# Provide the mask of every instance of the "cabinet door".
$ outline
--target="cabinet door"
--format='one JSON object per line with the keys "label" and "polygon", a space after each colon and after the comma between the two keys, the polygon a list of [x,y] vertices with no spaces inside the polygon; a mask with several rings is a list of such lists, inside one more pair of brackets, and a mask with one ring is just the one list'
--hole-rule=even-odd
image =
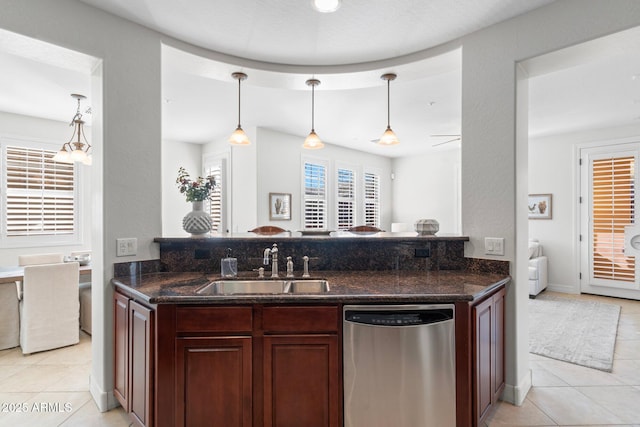
{"label": "cabinet door", "polygon": [[494,403],[498,401],[505,385],[504,364],[504,326],[505,304],[505,289],[502,289],[493,296],[494,331],[493,332],[495,353],[494,364],[495,379],[494,384],[493,401]]}
{"label": "cabinet door", "polygon": [[193,338],[176,338],[176,426],[239,427],[250,427],[252,422],[252,374],[251,337],[193,337]]}
{"label": "cabinet door", "polygon": [[340,422],[341,377],[340,379],[338,335],[319,335],[287,335],[265,336],[263,361],[264,377],[264,427],[338,427]]}
{"label": "cabinet door", "polygon": [[153,354],[153,311],[133,301],[129,301],[129,361],[128,365],[129,387],[129,411],[132,419],[136,425],[149,426],[153,425],[152,418]]}
{"label": "cabinet door", "polygon": [[129,298],[116,292],[114,295],[114,368],[115,372],[114,385],[114,395],[127,413],[129,410],[128,391],[128,316]]}
{"label": "cabinet door", "polygon": [[495,387],[494,361],[495,357],[494,355],[493,334],[494,328],[493,300],[490,298],[474,307],[475,370],[475,404],[476,422],[479,422],[487,413],[491,409]]}

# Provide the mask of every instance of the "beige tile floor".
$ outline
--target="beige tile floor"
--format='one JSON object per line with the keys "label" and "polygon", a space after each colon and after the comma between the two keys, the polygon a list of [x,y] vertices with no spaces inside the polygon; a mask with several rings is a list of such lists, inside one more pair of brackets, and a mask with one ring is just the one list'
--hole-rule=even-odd
{"label": "beige tile floor", "polygon": [[113,427],[129,426],[130,422],[120,407],[105,413],[100,413],[89,392],[89,377],[91,369],[91,340],[89,335],[81,332],[79,344],[65,348],[37,353],[24,356],[19,347],[0,351],[0,427],[76,427],[106,426]]}
{"label": "beige tile floor", "polygon": [[622,309],[618,327],[614,357],[613,371],[609,373],[530,354],[533,386],[522,406],[518,407],[500,401],[496,410],[486,423],[490,427],[523,426],[631,426],[640,427],[640,301],[636,301],[587,295],[574,296],[554,293],[559,296],[593,300],[620,305]]}
{"label": "beige tile floor", "polygon": [[[530,354],[530,362],[533,375],[533,387],[522,406],[518,407],[501,401],[488,421],[488,427],[521,426],[640,426],[640,302],[587,295],[582,295],[575,298],[593,299],[621,305],[622,309],[616,342],[613,372],[607,373]],[[90,337],[82,332],[80,344],[71,347],[23,356],[19,348],[0,351],[0,427],[36,426],[41,427],[54,427],[129,426],[130,422],[120,407],[105,413],[99,412],[88,390],[91,358]],[[15,412],[23,407],[26,412]]]}

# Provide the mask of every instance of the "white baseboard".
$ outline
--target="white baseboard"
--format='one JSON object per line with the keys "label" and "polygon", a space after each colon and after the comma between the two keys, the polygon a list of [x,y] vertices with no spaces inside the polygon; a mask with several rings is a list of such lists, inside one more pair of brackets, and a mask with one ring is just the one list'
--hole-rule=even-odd
{"label": "white baseboard", "polygon": [[547,288],[547,289],[551,291],[564,293],[571,294],[578,294],[580,293],[579,289],[572,285],[571,285],[549,284]]}
{"label": "white baseboard", "polygon": [[99,385],[94,381],[92,376],[90,376],[90,385],[89,390],[100,412],[106,412],[121,405],[115,398],[112,391],[107,392],[101,389]]}
{"label": "white baseboard", "polygon": [[512,404],[517,406],[521,406],[525,399],[528,393],[532,386],[532,373],[530,369],[529,369],[524,377],[517,386],[506,384],[503,392],[501,398],[504,401]]}

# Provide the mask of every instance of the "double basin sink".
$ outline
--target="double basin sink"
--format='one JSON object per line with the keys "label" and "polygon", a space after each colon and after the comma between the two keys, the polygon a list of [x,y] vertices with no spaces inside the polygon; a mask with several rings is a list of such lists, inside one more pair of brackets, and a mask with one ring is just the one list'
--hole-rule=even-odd
{"label": "double basin sink", "polygon": [[209,283],[196,291],[201,295],[222,295],[245,294],[317,294],[326,293],[330,290],[328,281],[323,279],[280,279],[232,280],[222,279]]}

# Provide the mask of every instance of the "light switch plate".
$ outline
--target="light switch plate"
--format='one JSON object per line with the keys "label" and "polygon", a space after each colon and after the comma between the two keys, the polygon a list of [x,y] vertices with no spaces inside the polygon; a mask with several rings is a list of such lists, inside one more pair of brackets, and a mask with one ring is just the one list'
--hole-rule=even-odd
{"label": "light switch plate", "polygon": [[136,255],[137,251],[137,238],[116,238],[117,244],[116,255],[117,257],[128,256],[132,256]]}
{"label": "light switch plate", "polygon": [[490,255],[504,255],[504,238],[486,237],[485,240],[485,254]]}

